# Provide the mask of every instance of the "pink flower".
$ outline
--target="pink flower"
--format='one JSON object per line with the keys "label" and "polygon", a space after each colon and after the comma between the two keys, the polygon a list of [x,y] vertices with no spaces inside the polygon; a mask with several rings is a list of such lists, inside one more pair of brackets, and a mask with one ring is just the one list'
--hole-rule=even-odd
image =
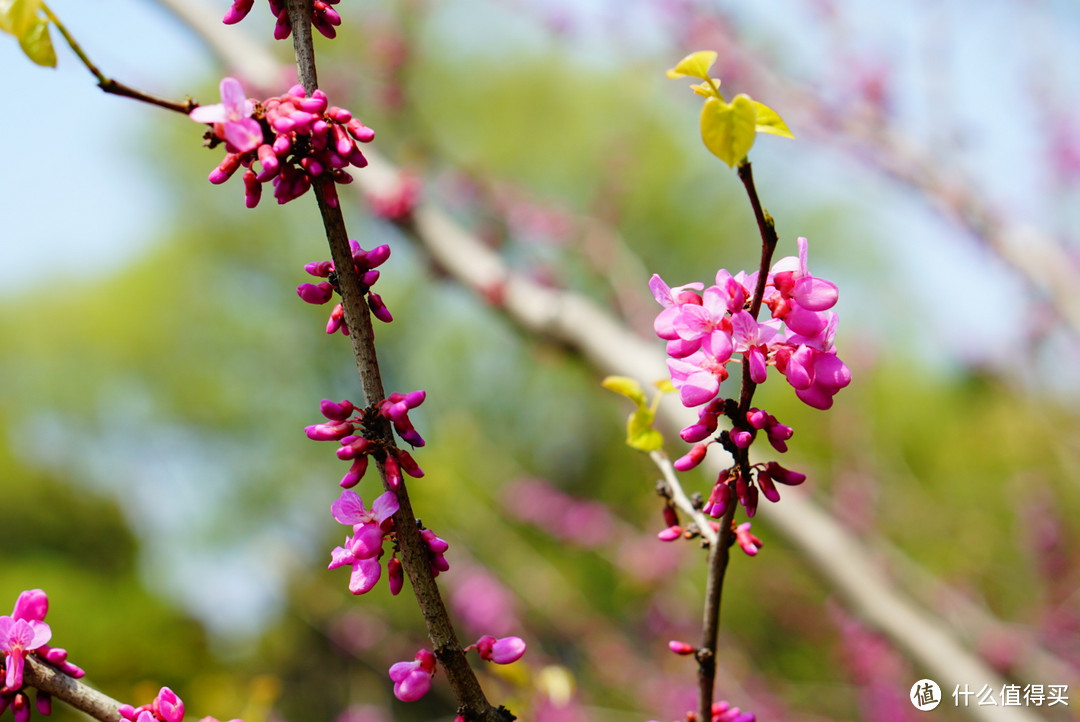
{"label": "pink flower", "polygon": [[353,525],[354,535],[346,538],[345,545],[332,550],[332,559],[328,568],[333,569],[347,565],[352,566],[349,588],[353,594],[363,594],[374,587],[381,575],[381,565],[379,559],[383,553],[383,541],[388,529],[384,525],[400,507],[395,493],[389,491],[379,496],[373,503],[370,511],[365,509],[362,499],[353,491],[345,489],[331,507],[332,515],[340,523]]}
{"label": "pink flower", "polygon": [[[368,304],[374,316],[384,322],[393,321],[392,316],[379,295],[370,290],[380,276],[380,272],[375,269],[390,257],[390,247],[385,244],[366,251],[355,240],[350,240],[350,245],[354,268],[360,279],[360,291],[367,295]],[[317,284],[305,283],[297,287],[297,292],[301,299],[312,304],[321,305],[330,301],[338,289],[337,284],[328,280]],[[313,276],[329,279],[336,271],[332,261],[311,262],[305,266],[305,271]],[[326,328],[327,334],[341,330],[344,335],[348,335],[348,328],[344,320],[344,312],[341,304],[337,304],[331,314],[331,318]],[[274,175],[267,170],[266,180]],[[268,167],[264,161],[264,168]]]}
{"label": "pink flower", "polygon": [[10,616],[0,616],[0,649],[6,656],[6,673],[5,686],[10,690],[18,690],[22,685],[23,671],[26,657],[29,653],[43,646],[51,637],[51,629],[45,622],[37,620],[16,619]]}
{"label": "pink flower", "polygon": [[745,522],[740,524],[735,528],[736,540],[742,550],[749,556],[755,556],[763,545],[762,541],[750,532],[751,522]]}
{"label": "pink flower", "polygon": [[356,492],[349,490],[343,490],[338,500],[331,505],[331,512],[336,521],[342,524],[363,525],[380,525],[400,508],[395,492],[388,491],[376,498],[370,511],[366,510],[362,500]]}
{"label": "pink flower", "polygon": [[[313,0],[311,15],[311,23],[323,36],[333,39],[336,35],[336,27],[341,24],[341,17],[330,5],[336,5],[340,0]],[[272,13],[276,19],[274,34],[275,39],[285,39],[291,34],[292,26],[284,0],[270,0],[269,4]],[[235,0],[223,19],[223,24],[235,24],[244,19],[253,7],[254,0]]]}
{"label": "pink flower", "polygon": [[444,555],[449,548],[449,544],[429,529],[422,529],[421,536],[427,545],[430,553],[430,567],[433,577],[437,577],[440,572],[444,572],[449,570],[449,564]]}
{"label": "pink flower", "polygon": [[255,150],[263,143],[263,132],[258,122],[251,117],[255,106],[254,101],[247,99],[242,86],[239,81],[231,77],[225,77],[220,84],[221,103],[212,105],[199,106],[189,113],[189,117],[194,121],[213,125],[215,135],[228,143],[234,152],[244,153]]}
{"label": "pink flower", "polygon": [[674,653],[678,655],[685,656],[694,655],[697,651],[697,647],[688,643],[676,640],[671,640],[668,644],[669,649]]}
{"label": "pink flower", "polygon": [[669,358],[667,362],[672,383],[680,391],[680,398],[684,406],[692,407],[707,403],[713,399],[719,391],[719,385],[729,376],[725,366],[733,350],[730,336],[723,333],[712,333],[704,338],[701,349],[684,358]]}
{"label": "pink flower", "polygon": [[15,619],[23,619],[27,621],[43,621],[48,611],[48,598],[45,592],[39,589],[23,591],[17,599],[11,616]]}
{"label": "pink flower", "polygon": [[169,687],[162,687],[152,703],[142,705],[137,708],[127,704],[121,705],[118,710],[122,719],[131,722],[182,722],[185,710],[183,701]]}
{"label": "pink flower", "polygon": [[[346,110],[330,105],[325,92],[317,89],[309,95],[303,86],[295,85],[283,95],[271,97],[257,103],[245,98],[239,82],[230,77],[221,82],[222,104],[195,108],[190,114],[193,120],[212,124],[214,136],[226,141],[226,156],[210,175],[210,182],[217,184],[224,183],[241,168],[245,168],[244,177],[246,206],[254,208],[261,196],[261,184],[273,181],[275,198],[280,205],[307,193],[317,178],[332,180],[323,186],[329,204],[336,207],[338,203],[335,183],[347,184],[354,179],[346,170],[350,166],[364,168],[368,162],[357,144],[372,141],[374,133]],[[373,312],[381,317],[388,314],[373,304]],[[316,0],[314,5],[326,4]]]}
{"label": "pink flower", "polygon": [[394,693],[397,698],[406,702],[415,701],[421,698],[430,690],[432,678],[436,668],[436,659],[433,653],[426,649],[419,649],[413,662],[397,662],[389,668],[389,676],[394,683]]}
{"label": "pink flower", "polygon": [[515,662],[523,656],[526,650],[526,644],[521,638],[514,636],[497,639],[489,635],[484,635],[474,645],[481,658],[499,664],[509,664]]}
{"label": "pink flower", "polygon": [[749,364],[751,379],[758,384],[764,383],[767,377],[766,359],[769,351],[769,345],[779,333],[779,321],[774,320],[761,323],[757,322],[748,312],[741,310],[732,315],[732,337],[734,344],[734,351],[743,353],[745,363]]}
{"label": "pink flower", "polygon": [[[48,597],[44,591],[39,589],[34,589],[22,592],[15,603],[11,617],[15,620],[24,620],[28,622],[43,622],[49,607]],[[37,655],[45,659],[65,673],[75,678],[81,678],[85,674],[82,669],[68,661],[66,649],[52,647],[47,644],[42,644],[34,651]]]}
{"label": "pink flower", "polygon": [[327,569],[333,569],[346,565],[351,565],[352,569],[349,586],[350,592],[356,595],[364,594],[372,589],[378,581],[381,575],[381,565],[377,558],[368,558],[360,556],[351,548],[352,538],[347,536],[344,547],[336,547],[332,552],[332,560]]}

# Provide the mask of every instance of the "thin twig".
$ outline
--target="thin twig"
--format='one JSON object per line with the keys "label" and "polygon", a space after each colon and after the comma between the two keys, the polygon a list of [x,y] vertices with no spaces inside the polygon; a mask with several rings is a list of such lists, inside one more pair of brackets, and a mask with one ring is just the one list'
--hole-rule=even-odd
{"label": "thin twig", "polygon": [[664,481],[670,490],[673,501],[682,511],[691,517],[702,535],[711,546],[716,544],[718,539],[717,532],[713,530],[710,520],[696,507],[685,493],[680,483],[670,460],[664,452],[658,450],[649,452],[650,458],[662,473]]}
{"label": "thin twig", "polygon": [[89,58],[61,21],[43,2],[41,7],[47,17],[57,28],[71,49],[85,66],[98,80],[98,85],[104,92],[133,99],[186,115],[198,105],[190,98],[183,102],[176,102],[150,95],[105,76],[100,70]]}

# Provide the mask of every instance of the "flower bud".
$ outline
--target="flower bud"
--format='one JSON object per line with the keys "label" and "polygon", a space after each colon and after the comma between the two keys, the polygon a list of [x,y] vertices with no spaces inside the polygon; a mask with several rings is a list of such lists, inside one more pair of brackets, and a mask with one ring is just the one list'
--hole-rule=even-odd
{"label": "flower bud", "polygon": [[678,655],[686,656],[695,654],[697,652],[697,648],[690,644],[682,641],[673,640],[668,643],[669,649],[673,652]]}
{"label": "flower bud", "polygon": [[489,635],[484,635],[476,642],[475,646],[481,658],[499,664],[510,664],[521,658],[526,650],[526,644],[520,637],[507,637],[498,639]]}

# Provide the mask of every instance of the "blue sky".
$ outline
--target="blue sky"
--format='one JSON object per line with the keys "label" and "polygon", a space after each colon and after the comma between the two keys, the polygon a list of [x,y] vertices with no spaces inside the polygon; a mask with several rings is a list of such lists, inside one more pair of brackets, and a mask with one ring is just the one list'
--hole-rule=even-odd
{"label": "blue sky", "polygon": [[[137,145],[128,141],[141,135],[143,126],[161,120],[161,111],[100,92],[94,80],[54,31],[60,63],[55,71],[30,64],[10,35],[0,37],[0,60],[8,98],[18,98],[21,113],[5,112],[0,124],[7,146],[0,175],[0,228],[4,229],[0,252],[0,285],[8,295],[38,285],[44,264],[83,278],[110,270],[148,241],[152,220],[166,202],[155,189],[155,171],[137,162]],[[207,76],[212,67],[198,41],[154,3],[136,0],[105,0],[91,3],[71,0],[55,0],[49,4],[103,72],[122,82],[167,97],[182,99],[196,81]]]}

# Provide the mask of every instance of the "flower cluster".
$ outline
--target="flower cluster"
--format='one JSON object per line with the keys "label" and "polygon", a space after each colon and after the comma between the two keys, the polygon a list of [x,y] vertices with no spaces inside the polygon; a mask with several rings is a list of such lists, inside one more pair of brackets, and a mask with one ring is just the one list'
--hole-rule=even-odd
{"label": "flower cluster", "polygon": [[[418,700],[430,690],[432,679],[437,667],[435,655],[427,649],[420,649],[412,662],[397,662],[389,668],[389,675],[394,684],[394,693],[397,698],[406,702]],[[482,659],[498,664],[510,664],[521,658],[526,650],[526,643],[518,637],[507,637],[498,639],[489,635],[484,635],[475,643],[466,647],[464,651],[476,650]]]}
{"label": "flower cluster", "polygon": [[[393,533],[393,521],[390,517],[400,509],[395,492],[387,491],[375,499],[370,510],[365,509],[363,501],[357,493],[346,489],[330,508],[335,521],[353,527],[353,535],[346,538],[344,547],[336,547],[332,552],[332,560],[328,568],[333,569],[346,565],[353,567],[348,590],[354,594],[364,594],[373,588],[381,576],[381,565],[379,560],[383,554],[383,542]],[[393,568],[388,563],[388,573],[392,593],[396,595],[402,587],[403,578],[399,561]]]}
{"label": "flower cluster", "polygon": [[[350,240],[351,253],[356,274],[360,280],[361,292],[366,295],[367,301],[373,315],[387,324],[394,319],[379,294],[370,291],[371,287],[378,280],[380,273],[376,268],[387,260],[390,254],[390,247],[385,244],[366,251],[354,240]],[[307,264],[304,271],[315,277],[328,279],[317,284],[305,283],[297,287],[297,292],[301,299],[312,304],[321,305],[330,301],[338,290],[336,270],[332,261],[321,261]],[[349,330],[344,318],[343,304],[338,303],[332,311],[325,331],[329,334],[339,331],[348,336]]]}
{"label": "flower cluster", "polygon": [[[808,243],[804,237],[797,240],[799,255],[779,259],[765,278],[762,302],[771,310],[771,319],[759,323],[750,312],[759,272],[732,274],[722,268],[716,275],[715,284],[707,288],[698,282],[672,288],[654,274],[649,285],[655,299],[664,307],[653,324],[656,334],[667,341],[668,365],[672,381],[686,407],[698,407],[698,420],[680,431],[681,438],[694,446],[673,464],[678,471],[687,471],[702,462],[711,443],[718,442],[733,453],[747,449],[762,431],[775,450],[783,454],[794,431],[764,410],[753,407],[741,413],[738,401],[720,397],[720,386],[728,377],[727,363],[738,353],[752,383],[761,384],[767,380],[769,365],[778,368],[803,402],[817,409],[830,409],[835,394],[851,382],[850,370],[837,356],[833,343],[838,317],[831,309],[839,296],[835,284],[812,275],[807,268]],[[776,484],[795,485],[804,482],[806,476],[771,462],[750,467],[754,479],[748,479],[736,466],[721,473],[702,511],[711,516],[720,518],[734,496],[752,518],[756,510],[759,492],[775,503],[780,497]],[[736,532],[737,541],[747,554],[755,555],[761,543],[742,526]],[[677,525],[670,522],[660,538],[670,540],[678,537]],[[720,415],[728,417],[733,428],[717,433]]]}
{"label": "flower cluster", "polygon": [[[339,0],[314,0],[312,9],[311,18],[312,25],[326,37],[331,39],[336,37],[336,27],[341,24],[341,16],[330,6],[338,4]],[[277,20],[274,31],[274,39],[283,39],[289,37],[292,31],[292,26],[285,0],[269,0],[271,11]],[[245,18],[254,5],[254,0],[235,0],[223,19],[223,24],[236,24]]]}
{"label": "flower cluster", "polygon": [[151,703],[136,707],[126,704],[120,706],[118,710],[122,719],[131,722],[182,722],[185,712],[184,702],[169,687],[162,687],[157,695]]}
{"label": "flower cluster", "polygon": [[702,283],[693,283],[671,289],[657,274],[650,281],[650,290],[664,309],[653,324],[656,334],[667,341],[668,365],[674,386],[679,390],[682,403],[690,408],[705,404],[717,396],[720,384],[728,377],[726,365],[734,353],[741,353],[743,362],[749,365],[751,379],[758,384],[765,382],[769,365],[775,366],[786,378],[800,400],[818,409],[830,409],[833,395],[850,383],[850,371],[836,355],[833,343],[837,321],[835,312],[830,311],[838,296],[835,284],[813,276],[807,269],[807,240],[798,238],[799,257],[787,257],[777,262],[767,276],[763,301],[772,311],[772,319],[760,323],[747,311],[759,273],[731,275],[725,268],[716,273],[716,284],[702,291]]}
{"label": "flower cluster", "polygon": [[[686,530],[680,525],[674,505],[668,502],[663,509],[666,527],[656,535],[660,541],[670,542],[682,538],[693,538],[697,534]],[[750,532],[751,522],[745,522],[736,526],[732,522],[732,528],[736,543],[749,556],[755,556],[764,544],[760,539]],[[685,645],[685,643],[671,642],[671,649],[678,654],[691,654],[696,648],[686,646],[678,648],[674,645]],[[705,510],[715,517],[722,516],[725,506],[721,505],[718,513],[711,513],[717,511],[709,508],[716,503],[711,496]],[[725,484],[717,484],[714,488],[714,496],[717,489],[723,489],[729,494],[729,487]],[[719,524],[713,521],[708,522],[715,533],[719,531]]]}
{"label": "flower cluster", "polygon": [[[241,84],[235,78],[225,77],[220,84],[222,103],[197,107],[188,114],[192,120],[213,126],[207,134],[209,148],[225,142],[226,157],[209,176],[211,184],[225,183],[239,168],[244,167],[245,201],[248,208],[256,207],[261,197],[263,182],[272,181],[275,197],[280,205],[306,193],[315,178],[326,177],[337,183],[349,184],[353,178],[346,170],[350,165],[361,168],[368,164],[357,143],[371,142],[375,133],[344,109],[329,104],[326,94],[317,89],[309,96],[303,85],[295,85],[284,95],[257,102],[246,97]],[[328,203],[337,206],[336,186],[332,183],[324,185]]]}
{"label": "flower cluster", "polygon": [[[162,687],[157,695],[151,703],[136,707],[127,704],[119,705],[118,712],[123,722],[184,722],[185,708],[183,701],[169,687]],[[218,722],[214,717],[205,717],[199,722]],[[229,722],[244,722],[239,719],[234,719]]]}
{"label": "flower cluster", "polygon": [[366,472],[369,456],[374,455],[383,463],[388,484],[396,489],[402,481],[402,472],[416,478],[423,477],[423,472],[408,452],[393,445],[389,429],[391,425],[402,440],[415,447],[421,447],[426,443],[409,420],[408,412],[422,403],[427,395],[422,389],[407,394],[393,393],[371,408],[360,410],[347,400],[336,402],[325,399],[321,401],[320,411],[329,421],[305,427],[305,433],[310,439],[318,441],[337,440],[342,445],[337,450],[338,459],[353,463],[339,485],[347,489],[356,485]]}
{"label": "flower cluster", "polygon": [[[67,652],[63,649],[52,647],[47,644],[51,637],[51,629],[44,619],[48,611],[48,598],[45,592],[39,589],[23,591],[17,599],[11,615],[0,616],[0,660],[3,664],[4,672],[0,679],[0,713],[11,707],[16,718],[20,722],[30,718],[30,710],[28,698],[23,688],[23,676],[27,656],[32,654],[48,662],[70,676],[76,678],[83,677],[84,671],[67,660]],[[51,711],[51,698],[49,694],[38,690],[35,701],[39,714],[48,715]]]}
{"label": "flower cluster", "polygon": [[[365,509],[363,501],[355,491],[345,490],[331,506],[332,515],[339,523],[352,526],[354,535],[346,537],[345,546],[336,548],[331,552],[332,559],[328,568],[333,569],[347,565],[352,566],[349,588],[353,594],[359,595],[371,591],[381,576],[380,559],[384,554],[383,543],[394,536],[394,524],[391,517],[400,509],[395,491],[387,491],[375,499],[370,510]],[[428,549],[432,577],[449,570],[449,564],[444,555],[450,545],[429,529],[421,529],[421,536]],[[403,569],[395,548],[386,566],[391,594],[396,595],[401,591],[404,581]]]}

